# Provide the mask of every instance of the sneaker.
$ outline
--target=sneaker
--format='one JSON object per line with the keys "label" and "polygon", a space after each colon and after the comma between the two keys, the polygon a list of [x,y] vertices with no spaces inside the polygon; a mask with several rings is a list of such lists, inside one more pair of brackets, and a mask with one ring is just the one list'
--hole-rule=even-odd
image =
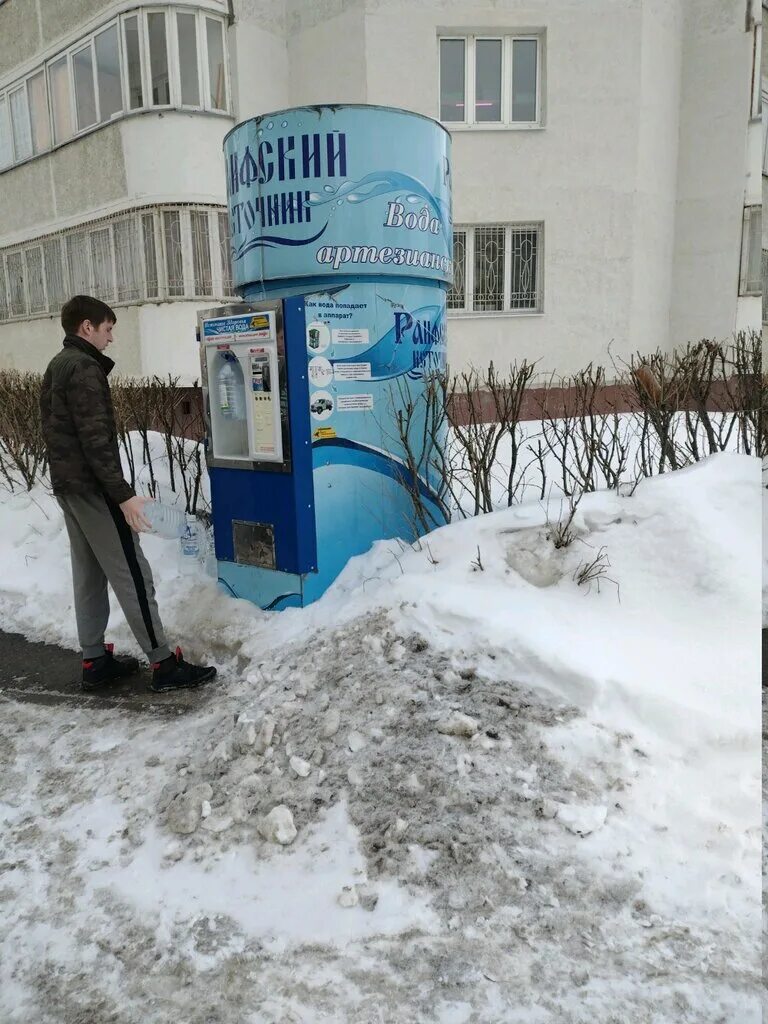
{"label": "sneaker", "polygon": [[83,660],[82,667],[82,689],[88,691],[135,674],[139,668],[139,663],[137,659],[132,657],[114,657],[114,644],[106,644],[104,654],[93,659]]}
{"label": "sneaker", "polygon": [[174,655],[152,665],[153,673],[151,689],[156,692],[161,692],[187,688],[194,688],[215,677],[217,672],[216,668],[211,666],[197,666],[186,662],[183,658],[181,649],[177,647]]}

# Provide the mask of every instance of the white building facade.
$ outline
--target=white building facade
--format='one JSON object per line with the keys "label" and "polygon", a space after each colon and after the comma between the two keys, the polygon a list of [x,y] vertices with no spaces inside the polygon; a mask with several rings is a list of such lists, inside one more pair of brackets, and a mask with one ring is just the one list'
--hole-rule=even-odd
{"label": "white building facade", "polygon": [[87,0],[6,0],[0,3],[0,366],[41,369],[61,342],[57,311],[70,293],[93,293],[116,307],[121,372],[197,378],[196,312],[232,296],[222,139],[235,123],[260,112],[316,103],[371,103],[403,107],[440,119],[453,135],[455,281],[449,297],[449,358],[453,369],[538,359],[540,374],[571,372],[591,362],[627,361],[633,352],[668,348],[704,337],[721,338],[761,322],[761,243],[760,4],[755,0],[512,0],[496,3],[387,0],[206,0],[190,5]]}

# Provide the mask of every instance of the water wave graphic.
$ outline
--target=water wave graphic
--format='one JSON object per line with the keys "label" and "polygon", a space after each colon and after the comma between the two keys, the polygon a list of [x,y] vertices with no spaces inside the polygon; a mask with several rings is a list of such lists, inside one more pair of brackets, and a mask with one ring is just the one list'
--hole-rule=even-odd
{"label": "water wave graphic", "polygon": [[424,200],[437,216],[446,239],[451,238],[450,225],[450,213],[448,205],[433,194],[424,183],[409,175],[400,172],[388,170],[369,173],[357,181],[348,181],[336,187],[329,185],[324,186],[324,193],[310,192],[308,206],[319,206],[334,202],[339,203],[345,199],[348,203],[361,203],[384,194],[394,192],[405,194],[407,203],[415,203]]}
{"label": "water wave graphic", "polygon": [[320,238],[328,226],[327,222],[318,233],[305,239],[296,239],[274,235],[261,235],[244,241],[233,253],[233,260],[239,260],[250,251],[257,247],[272,248],[279,246],[298,246],[310,244]]}

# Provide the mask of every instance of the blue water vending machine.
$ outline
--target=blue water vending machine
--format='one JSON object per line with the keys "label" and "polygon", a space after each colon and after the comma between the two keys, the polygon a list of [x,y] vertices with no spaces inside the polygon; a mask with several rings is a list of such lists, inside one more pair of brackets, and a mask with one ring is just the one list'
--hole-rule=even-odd
{"label": "blue water vending machine", "polygon": [[[416,487],[430,527],[443,523],[436,467],[421,457],[427,439],[425,391],[433,374],[445,368],[446,292],[452,280],[452,233],[450,199],[450,136],[435,120],[398,109],[358,105],[299,108],[257,117],[232,129],[225,142],[234,283],[244,302],[202,313],[199,326],[214,534],[219,577],[232,593],[270,609],[309,604],[323,593],[353,555],[365,552],[375,540],[396,537],[412,540],[426,527],[414,513],[412,489]],[[410,421],[408,447],[402,441],[402,424]]]}

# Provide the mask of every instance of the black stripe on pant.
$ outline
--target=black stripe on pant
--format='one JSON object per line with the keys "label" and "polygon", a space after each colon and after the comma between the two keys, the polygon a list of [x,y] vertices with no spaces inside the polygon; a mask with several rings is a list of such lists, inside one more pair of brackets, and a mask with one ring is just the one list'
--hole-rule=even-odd
{"label": "black stripe on pant", "polygon": [[143,622],[153,650],[158,645],[143,576],[136,554],[133,533],[119,507],[105,495],[106,503],[116,527],[134,584]]}

